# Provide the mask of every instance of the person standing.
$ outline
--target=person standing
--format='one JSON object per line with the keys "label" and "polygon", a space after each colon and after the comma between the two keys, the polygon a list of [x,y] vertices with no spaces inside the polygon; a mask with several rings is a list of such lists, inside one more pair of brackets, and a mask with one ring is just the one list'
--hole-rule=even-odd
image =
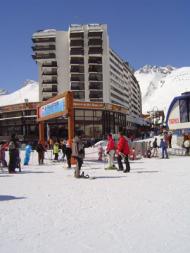
{"label": "person standing", "polygon": [[39,165],[44,163],[44,152],[46,151],[41,141],[39,141],[36,147],[36,151],[38,152],[38,161]]}
{"label": "person standing", "polygon": [[115,149],[115,145],[114,141],[112,137],[112,134],[108,134],[107,138],[108,140],[106,151],[106,152],[108,156],[108,165],[107,169],[115,169],[114,161]]}
{"label": "person standing", "polygon": [[[125,138],[122,131],[120,131],[119,134],[119,138],[117,146],[117,153],[118,157],[117,155],[118,166],[118,168],[119,166],[118,171],[121,171],[121,169],[124,173],[129,172],[130,172],[130,166],[128,158],[129,152],[129,147],[127,138]],[[124,170],[122,160],[123,158],[124,160],[126,167]]]}
{"label": "person standing", "polygon": [[162,138],[160,143],[160,147],[162,151],[162,159],[166,158],[166,159],[170,158],[168,156],[167,147],[168,149],[168,144],[166,140]]}
{"label": "person standing", "polygon": [[9,173],[15,173],[15,171],[17,164],[17,158],[18,148],[18,144],[16,139],[15,134],[12,134],[9,144],[8,148],[9,150],[9,162],[8,169]]}
{"label": "person standing", "polygon": [[157,138],[155,138],[153,142],[153,148],[152,157],[158,157],[158,149]]}
{"label": "person standing", "polygon": [[63,162],[66,155],[66,145],[67,141],[65,139],[61,139],[60,144],[60,148],[62,151],[62,156]]}
{"label": "person standing", "polygon": [[66,154],[68,168],[71,168],[71,153],[72,155],[71,143],[69,139],[68,139],[66,143],[66,152],[65,150]]}
{"label": "person standing", "polygon": [[24,165],[28,165],[29,161],[30,161],[30,157],[32,150],[32,148],[30,144],[28,143],[25,148],[25,152]]}
{"label": "person standing", "polygon": [[58,161],[59,149],[59,143],[56,141],[53,146],[53,150],[54,158],[55,161]]}
{"label": "person standing", "polygon": [[80,174],[81,168],[83,163],[84,155],[84,146],[82,142],[80,137],[77,135],[76,135],[73,140],[72,147],[72,156],[77,160],[77,164],[75,168],[75,172],[74,175],[76,178],[80,178],[82,174]]}
{"label": "person standing", "polygon": [[0,162],[2,165],[2,167],[7,167],[7,162],[5,158],[5,151],[6,151],[8,146],[7,145],[7,144],[3,142],[0,146]]}

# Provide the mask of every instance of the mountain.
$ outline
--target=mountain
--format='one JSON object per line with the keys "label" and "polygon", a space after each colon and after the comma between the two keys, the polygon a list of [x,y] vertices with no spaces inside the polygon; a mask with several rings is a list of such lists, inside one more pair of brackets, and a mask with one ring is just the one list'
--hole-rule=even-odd
{"label": "mountain", "polygon": [[2,89],[0,89],[0,96],[3,95],[7,94],[8,92],[6,90]]}
{"label": "mountain", "polygon": [[146,65],[135,72],[135,76],[139,83],[141,89],[142,95],[142,109],[143,113],[154,110],[164,110],[166,116],[169,105],[173,98],[180,95],[184,92],[190,91],[190,67],[175,68],[171,66],[161,67],[156,66]]}
{"label": "mountain", "polygon": [[26,80],[22,86],[21,88],[14,92],[9,94],[4,94],[0,96],[0,106],[12,105],[13,104],[23,103],[27,101],[30,102],[38,102],[39,100],[39,86],[38,82],[31,80]]}

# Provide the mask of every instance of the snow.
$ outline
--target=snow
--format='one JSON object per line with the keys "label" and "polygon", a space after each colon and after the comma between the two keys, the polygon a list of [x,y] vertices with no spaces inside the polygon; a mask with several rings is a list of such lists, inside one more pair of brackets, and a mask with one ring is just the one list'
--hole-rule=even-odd
{"label": "snow", "polygon": [[[50,159],[45,159],[45,165],[38,166],[36,152],[32,153],[30,164],[22,169],[22,173],[14,174],[8,174],[0,171],[0,222],[1,226],[0,235],[0,253],[21,252],[33,253],[72,252],[113,252],[134,253],[138,252],[145,253],[159,252],[163,253],[183,253],[190,252],[190,207],[189,203],[190,183],[189,157],[171,157],[171,159],[160,159],[156,158],[146,159],[131,162],[131,172],[127,174],[121,172],[104,170],[106,163],[97,161],[97,148],[87,148],[83,170],[91,176],[96,176],[95,180],[83,179],[74,179],[73,174],[73,169],[66,169],[66,163],[53,163]],[[51,154],[47,153],[45,158],[50,158]]]}
{"label": "snow", "polygon": [[184,67],[176,69],[170,66],[162,67],[157,67],[145,66],[145,67],[135,72],[136,77],[139,82],[142,94],[142,107],[143,113],[154,110],[154,111],[159,110],[164,110],[166,116],[166,114],[170,104],[174,97],[179,96],[184,92],[190,91],[190,67]]}
{"label": "snow", "polygon": [[16,91],[12,93],[5,95],[1,95],[0,98],[0,106],[4,106],[16,104],[23,103],[27,100],[29,101],[27,102],[39,102],[39,83],[31,80],[27,80],[24,84],[24,86]]}

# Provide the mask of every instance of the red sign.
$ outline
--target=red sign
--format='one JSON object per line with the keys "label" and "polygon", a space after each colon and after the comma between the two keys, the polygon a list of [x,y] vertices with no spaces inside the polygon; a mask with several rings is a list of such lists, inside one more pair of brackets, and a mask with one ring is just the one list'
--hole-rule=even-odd
{"label": "red sign", "polygon": [[179,119],[177,118],[173,119],[169,119],[169,124],[175,124],[180,123]]}

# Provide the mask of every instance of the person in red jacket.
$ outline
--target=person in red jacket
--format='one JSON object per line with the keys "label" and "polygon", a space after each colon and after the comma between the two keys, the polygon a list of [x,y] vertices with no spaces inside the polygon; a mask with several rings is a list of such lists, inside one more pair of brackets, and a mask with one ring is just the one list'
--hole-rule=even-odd
{"label": "person in red jacket", "polygon": [[112,138],[112,134],[108,134],[107,138],[108,140],[106,151],[106,152],[108,156],[108,165],[107,169],[116,169],[115,165],[114,164],[115,147],[114,139]]}
{"label": "person in red jacket", "polygon": [[[127,138],[123,135],[123,132],[119,132],[119,138],[117,148],[117,153],[118,157],[117,155],[118,167],[119,167],[118,170],[123,170],[124,173],[129,172],[130,172],[130,166],[128,158],[128,156],[130,152]],[[123,168],[123,165],[122,160],[123,158],[126,165],[126,169]]]}

